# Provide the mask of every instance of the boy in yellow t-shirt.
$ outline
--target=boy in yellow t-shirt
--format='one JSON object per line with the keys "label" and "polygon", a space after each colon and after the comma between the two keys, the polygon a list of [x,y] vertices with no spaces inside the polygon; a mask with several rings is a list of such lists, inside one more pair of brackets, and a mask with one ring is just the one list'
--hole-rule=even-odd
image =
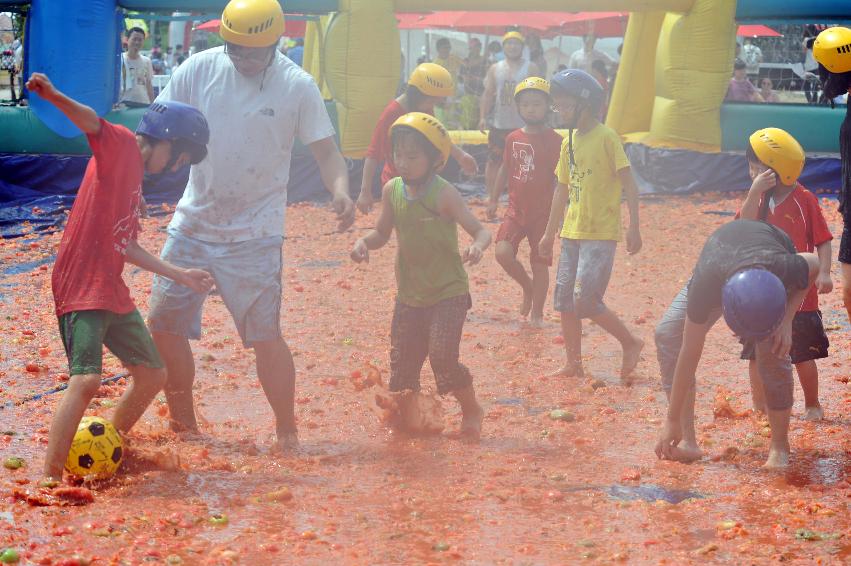
{"label": "boy in yellow t-shirt", "polygon": [[581,347],[581,319],[589,318],[620,341],[623,350],[621,378],[625,384],[637,364],[644,342],[632,333],[617,316],[604,305],[603,298],[611,275],[617,243],[621,238],[621,195],[625,194],[629,210],[630,222],[626,237],[628,254],[638,253],[642,245],[639,229],[638,194],[628,161],[618,135],[598,121],[599,109],[604,100],[603,89],[594,78],[581,70],[569,69],[555,75],[551,81],[551,95],[556,110],[563,114],[571,131],[562,144],[561,156],[556,171],[558,182],[545,234],[540,243],[540,256],[551,257],[556,232],[561,228],[562,240],[553,308],[561,313],[561,323],[566,352],[566,363],[555,375],[582,376]]}

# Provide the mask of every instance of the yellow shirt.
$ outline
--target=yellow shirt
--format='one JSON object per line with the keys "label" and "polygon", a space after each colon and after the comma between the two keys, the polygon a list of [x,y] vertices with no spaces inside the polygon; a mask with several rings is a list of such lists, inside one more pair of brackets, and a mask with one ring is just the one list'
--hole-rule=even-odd
{"label": "yellow shirt", "polygon": [[447,59],[443,59],[439,57],[434,58],[432,62],[441,66],[448,70],[454,82],[457,84],[460,70],[464,63],[462,59],[451,53]]}
{"label": "yellow shirt", "polygon": [[575,167],[571,171],[568,152],[568,136],[564,137],[556,173],[559,183],[570,186],[570,199],[566,212],[560,238],[596,240],[621,240],[621,200],[622,188],[618,173],[621,169],[631,166],[629,162],[617,133],[603,124],[599,124],[583,135],[575,131],[573,141]]}

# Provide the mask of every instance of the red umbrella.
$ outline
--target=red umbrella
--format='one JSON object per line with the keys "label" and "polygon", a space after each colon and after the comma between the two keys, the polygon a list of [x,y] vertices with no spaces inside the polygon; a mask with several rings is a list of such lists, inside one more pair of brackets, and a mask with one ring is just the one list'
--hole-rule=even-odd
{"label": "red umbrella", "polygon": [[422,20],[429,14],[425,13],[397,13],[396,17],[399,29],[422,29],[428,26],[422,25]]}
{"label": "red umbrella", "polygon": [[764,25],[755,24],[753,25],[740,25],[738,28],[737,35],[745,37],[782,37],[782,34],[771,28]]}
{"label": "red umbrella", "polygon": [[467,32],[480,33],[500,34],[506,31],[506,28],[515,27],[539,31],[543,31],[558,23],[558,19],[548,12],[490,12],[468,11],[440,11],[423,16],[413,23],[409,21],[400,22],[400,29],[441,28],[449,28]]}
{"label": "red umbrella", "polygon": [[[303,37],[305,34],[307,21],[301,20],[290,20],[285,18],[285,30],[283,34],[288,37]],[[195,27],[194,30],[207,31],[217,33],[220,26],[220,19],[215,19],[203,23]]]}
{"label": "red umbrella", "polygon": [[625,12],[579,12],[575,13],[555,13],[559,23],[547,30],[547,36],[570,35],[583,35],[592,34],[598,37],[622,37],[625,33],[629,15]]}

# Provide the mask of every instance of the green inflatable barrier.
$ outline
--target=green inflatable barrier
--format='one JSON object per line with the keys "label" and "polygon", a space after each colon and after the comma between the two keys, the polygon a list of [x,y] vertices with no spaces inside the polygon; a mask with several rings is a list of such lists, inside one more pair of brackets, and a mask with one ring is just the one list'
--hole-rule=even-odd
{"label": "green inflatable barrier", "polygon": [[[5,132],[0,138],[0,153],[52,154],[67,155],[87,155],[91,153],[84,135],[73,138],[64,138],[54,133],[27,107],[0,107],[0,131]],[[104,117],[108,122],[121,124],[134,131],[146,110],[143,108],[112,111]],[[338,129],[336,104],[332,101],[326,101],[326,108],[336,131]],[[300,151],[304,149],[297,142],[293,151]]]}
{"label": "green inflatable barrier", "polygon": [[722,151],[745,151],[748,138],[756,130],[768,127],[778,127],[791,133],[808,153],[839,153],[839,128],[845,116],[845,107],[831,107],[796,104],[762,103],[726,103],[721,106]]}

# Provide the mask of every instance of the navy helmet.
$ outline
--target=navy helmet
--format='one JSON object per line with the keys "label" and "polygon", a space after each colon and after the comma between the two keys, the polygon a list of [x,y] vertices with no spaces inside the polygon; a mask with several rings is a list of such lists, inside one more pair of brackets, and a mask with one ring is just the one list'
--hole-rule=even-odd
{"label": "navy helmet", "polygon": [[175,101],[164,101],[151,104],[143,116],[139,125],[136,130],[136,134],[142,134],[158,140],[179,141],[188,142],[190,147],[195,146],[196,151],[192,151],[192,163],[199,163],[206,156],[206,146],[209,141],[209,128],[206,118],[198,109],[190,105]]}
{"label": "navy helmet", "polygon": [[764,269],[752,268],[739,271],[729,278],[722,288],[722,309],[724,318],[731,330],[740,338],[760,340],[769,336],[781,325],[787,305],[787,293],[784,285],[776,275]]}
{"label": "navy helmet", "polygon": [[556,94],[560,93],[569,95],[586,102],[590,106],[597,107],[604,102],[604,90],[598,81],[588,73],[584,71],[576,69],[566,69],[555,74],[550,81],[551,90],[551,94]]}

